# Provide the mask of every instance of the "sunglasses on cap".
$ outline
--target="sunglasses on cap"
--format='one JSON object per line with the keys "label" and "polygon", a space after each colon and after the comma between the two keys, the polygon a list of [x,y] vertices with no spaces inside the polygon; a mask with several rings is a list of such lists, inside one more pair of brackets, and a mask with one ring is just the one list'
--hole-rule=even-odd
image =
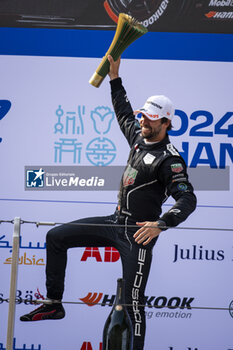
{"label": "sunglasses on cap", "polygon": [[142,112],[138,112],[140,113],[135,114],[135,117],[140,120],[142,116],[146,117]]}
{"label": "sunglasses on cap", "polygon": [[140,112],[136,114],[135,113],[135,117],[139,120],[140,120],[142,116],[146,118],[151,121],[154,121],[162,118],[159,117],[159,115],[154,116],[154,118],[152,119],[150,118],[145,114],[141,112]]}

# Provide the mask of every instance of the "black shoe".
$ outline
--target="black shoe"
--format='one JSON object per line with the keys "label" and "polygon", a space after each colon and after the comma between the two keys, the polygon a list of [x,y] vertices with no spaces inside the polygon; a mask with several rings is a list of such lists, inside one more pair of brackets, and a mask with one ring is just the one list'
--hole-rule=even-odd
{"label": "black shoe", "polygon": [[54,303],[50,304],[44,304],[42,305],[38,308],[31,312],[20,317],[21,322],[22,321],[35,321],[53,319],[61,319],[65,317],[65,311],[62,305],[62,303]]}

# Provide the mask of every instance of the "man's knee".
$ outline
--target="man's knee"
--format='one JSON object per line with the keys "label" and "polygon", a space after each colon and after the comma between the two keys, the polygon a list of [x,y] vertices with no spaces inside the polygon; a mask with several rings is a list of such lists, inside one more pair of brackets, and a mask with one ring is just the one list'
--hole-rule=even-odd
{"label": "man's knee", "polygon": [[58,245],[62,244],[62,243],[64,239],[64,235],[60,227],[55,227],[48,231],[46,237],[46,245],[47,247],[53,245]]}

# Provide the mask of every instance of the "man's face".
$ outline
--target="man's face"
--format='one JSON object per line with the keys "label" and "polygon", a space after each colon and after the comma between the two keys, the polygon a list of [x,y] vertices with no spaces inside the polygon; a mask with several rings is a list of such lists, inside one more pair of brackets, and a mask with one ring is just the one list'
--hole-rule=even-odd
{"label": "man's face", "polygon": [[163,123],[162,125],[161,119],[160,119],[153,121],[152,121],[142,114],[140,121],[141,133],[143,138],[147,139],[149,141],[154,142],[162,140],[165,136],[166,134],[166,130],[169,123],[169,120],[167,123]]}

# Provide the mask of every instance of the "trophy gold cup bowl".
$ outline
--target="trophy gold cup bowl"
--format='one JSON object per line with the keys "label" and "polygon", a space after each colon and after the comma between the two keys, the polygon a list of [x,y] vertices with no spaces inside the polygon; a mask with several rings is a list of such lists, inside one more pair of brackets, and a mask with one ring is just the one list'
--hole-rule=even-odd
{"label": "trophy gold cup bowl", "polygon": [[132,17],[124,13],[120,13],[119,16],[116,31],[113,39],[111,44],[109,48],[98,67],[90,79],[89,83],[98,88],[108,73],[109,71],[109,66],[108,55],[111,55],[115,62],[119,58],[122,53],[130,44],[143,35],[149,31],[142,25],[142,24]]}

